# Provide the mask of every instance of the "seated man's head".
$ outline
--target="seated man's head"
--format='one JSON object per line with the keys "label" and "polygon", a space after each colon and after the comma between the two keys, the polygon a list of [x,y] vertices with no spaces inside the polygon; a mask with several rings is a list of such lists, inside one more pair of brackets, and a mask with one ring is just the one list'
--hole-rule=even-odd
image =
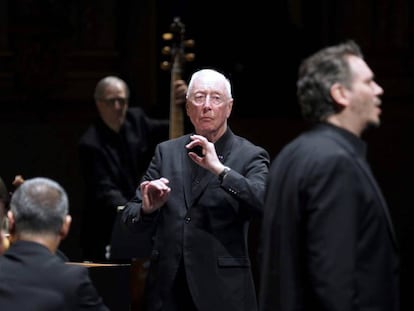
{"label": "seated man's head", "polygon": [[19,240],[25,240],[36,241],[46,245],[53,251],[56,250],[61,240],[68,234],[71,222],[71,218],[69,214],[68,198],[64,189],[56,182],[47,178],[37,177],[39,178],[28,179],[16,189],[12,196],[8,213],[9,226],[12,242]]}

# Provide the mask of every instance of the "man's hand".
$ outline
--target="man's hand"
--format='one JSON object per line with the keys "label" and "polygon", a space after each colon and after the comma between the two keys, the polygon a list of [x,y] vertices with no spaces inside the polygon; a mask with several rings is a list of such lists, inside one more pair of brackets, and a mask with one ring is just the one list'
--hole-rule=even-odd
{"label": "man's hand", "polygon": [[175,103],[178,105],[184,105],[186,101],[187,85],[185,81],[183,80],[176,80],[174,81],[174,85]]}
{"label": "man's hand", "polygon": [[[188,154],[191,159],[196,163],[206,169],[211,171],[213,174],[218,175],[224,169],[224,165],[219,160],[216,152],[214,144],[208,141],[204,136],[198,135],[193,135],[189,137],[192,141],[185,147],[189,150]],[[191,150],[195,150],[195,148],[198,148],[201,155]]]}
{"label": "man's hand", "polygon": [[24,179],[22,175],[16,175],[12,183],[13,186],[17,188],[19,186],[22,184],[23,184],[24,180]]}
{"label": "man's hand", "polygon": [[149,214],[154,212],[159,209],[163,205],[164,205],[168,198],[169,194],[171,190],[167,185],[170,181],[167,179],[162,177],[162,178],[150,181],[145,181],[140,184],[140,188],[142,196],[142,212],[145,214]]}

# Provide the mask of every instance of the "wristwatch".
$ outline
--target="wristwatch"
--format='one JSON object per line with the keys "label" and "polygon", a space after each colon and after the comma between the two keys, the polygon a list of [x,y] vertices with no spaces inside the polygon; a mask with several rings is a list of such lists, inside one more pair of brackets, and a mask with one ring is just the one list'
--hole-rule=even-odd
{"label": "wristwatch", "polygon": [[230,171],[231,170],[230,168],[225,166],[223,170],[218,176],[219,181],[222,182],[226,176]]}

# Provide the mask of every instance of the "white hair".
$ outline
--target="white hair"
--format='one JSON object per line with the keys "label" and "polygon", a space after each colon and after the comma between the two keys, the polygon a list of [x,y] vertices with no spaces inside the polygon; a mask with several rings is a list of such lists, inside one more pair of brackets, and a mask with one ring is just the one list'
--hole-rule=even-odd
{"label": "white hair", "polygon": [[231,88],[231,84],[229,80],[221,73],[215,70],[211,69],[202,69],[193,73],[189,82],[186,97],[188,98],[189,94],[191,94],[193,87],[194,81],[200,78],[201,77],[208,77],[209,79],[222,80],[224,84],[227,93],[226,95],[230,98],[232,98]]}

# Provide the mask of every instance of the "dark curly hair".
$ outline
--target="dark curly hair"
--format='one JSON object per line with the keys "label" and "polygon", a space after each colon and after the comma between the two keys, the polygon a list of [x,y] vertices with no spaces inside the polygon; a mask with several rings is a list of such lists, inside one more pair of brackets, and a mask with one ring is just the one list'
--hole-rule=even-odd
{"label": "dark curly hair", "polygon": [[297,86],[297,97],[304,119],[313,123],[323,121],[329,116],[336,113],[338,108],[330,94],[330,89],[335,83],[339,83],[349,88],[353,77],[348,62],[348,56],[352,55],[363,58],[363,55],[359,46],[352,40],[350,40],[334,46],[327,47],[304,59],[299,68]]}

